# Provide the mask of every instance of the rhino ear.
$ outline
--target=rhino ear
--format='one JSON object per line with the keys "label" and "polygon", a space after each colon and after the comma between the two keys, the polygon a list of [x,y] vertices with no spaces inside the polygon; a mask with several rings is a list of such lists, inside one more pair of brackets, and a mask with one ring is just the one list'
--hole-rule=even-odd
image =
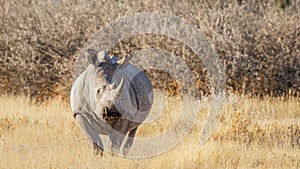
{"label": "rhino ear", "polygon": [[97,57],[98,53],[96,50],[92,49],[88,49],[88,51],[87,51],[89,55],[88,54],[88,59],[89,63],[95,66],[98,66],[99,65],[99,61]]}

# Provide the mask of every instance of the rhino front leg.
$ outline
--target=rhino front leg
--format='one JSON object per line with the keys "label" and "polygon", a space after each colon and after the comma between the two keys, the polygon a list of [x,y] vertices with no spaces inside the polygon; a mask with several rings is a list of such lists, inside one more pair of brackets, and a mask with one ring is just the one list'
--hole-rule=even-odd
{"label": "rhino front leg", "polygon": [[88,139],[91,142],[96,154],[100,154],[102,157],[103,153],[103,144],[100,137],[99,138],[99,133],[101,129],[101,128],[95,121],[91,120],[91,124],[83,115],[80,114],[77,114],[75,118],[76,118],[76,122],[77,122],[82,132]]}

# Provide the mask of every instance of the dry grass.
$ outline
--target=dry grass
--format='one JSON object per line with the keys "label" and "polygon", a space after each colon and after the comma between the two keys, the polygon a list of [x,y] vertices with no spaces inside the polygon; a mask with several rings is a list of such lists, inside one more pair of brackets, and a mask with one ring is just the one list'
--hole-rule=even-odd
{"label": "dry grass", "polygon": [[[300,133],[299,129],[300,125],[300,103],[299,98],[285,98],[284,100],[269,98],[264,100],[245,98],[239,98],[231,97],[226,105],[226,111],[216,132],[206,143],[199,145],[198,141],[201,125],[195,125],[188,135],[180,144],[170,151],[158,156],[145,159],[127,159],[115,156],[105,152],[103,157],[95,156],[75,123],[69,108],[66,104],[59,99],[49,101],[40,105],[35,105],[29,102],[28,98],[11,96],[1,96],[0,101],[0,168],[300,168]],[[141,126],[140,130],[138,130],[137,137],[158,133],[167,128],[172,124],[172,118],[165,118],[164,115],[155,122],[157,125],[146,124]],[[178,99],[168,99],[170,104],[166,108],[164,114],[170,113],[170,107],[174,107]],[[202,118],[206,111],[206,106],[199,112]]]}

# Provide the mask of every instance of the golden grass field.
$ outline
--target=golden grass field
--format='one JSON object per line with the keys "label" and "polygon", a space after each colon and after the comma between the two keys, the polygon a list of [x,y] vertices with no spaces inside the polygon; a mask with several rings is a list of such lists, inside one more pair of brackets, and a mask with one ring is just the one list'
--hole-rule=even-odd
{"label": "golden grass field", "polygon": [[[0,168],[95,168],[296,168],[300,168],[300,98],[289,97],[257,99],[253,98],[232,96],[228,98],[226,105],[225,112],[215,133],[208,141],[201,145],[198,144],[201,129],[201,125],[195,125],[184,140],[178,146],[167,152],[155,157],[140,159],[127,159],[105,152],[103,157],[95,155],[77,126],[68,105],[60,99],[53,99],[39,105],[32,104],[26,97],[4,95],[0,97]],[[137,137],[142,137],[151,133],[158,133],[167,129],[172,123],[174,116],[169,116],[171,109],[178,109],[178,99],[167,98],[168,104],[161,118],[149,124],[143,125],[138,130]],[[203,105],[199,112],[198,122],[205,116],[207,109],[207,102],[203,101]]]}

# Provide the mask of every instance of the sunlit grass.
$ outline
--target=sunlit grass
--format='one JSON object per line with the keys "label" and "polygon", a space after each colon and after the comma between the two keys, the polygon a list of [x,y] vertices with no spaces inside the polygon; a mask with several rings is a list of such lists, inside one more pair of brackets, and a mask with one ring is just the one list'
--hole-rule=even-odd
{"label": "sunlit grass", "polygon": [[[300,103],[298,98],[281,100],[272,98],[263,100],[237,97],[234,99],[230,98],[226,105],[226,111],[223,116],[216,132],[208,141],[201,145],[198,144],[201,127],[200,122],[195,125],[188,135],[181,143],[171,150],[158,156],[145,159],[127,159],[112,155],[106,152],[103,157],[95,156],[93,152],[78,128],[67,104],[63,102],[59,99],[55,99],[40,105],[33,105],[26,97],[2,96],[0,100],[0,168],[300,168],[300,153],[299,111]],[[171,108],[167,107],[161,118],[149,124],[141,125],[136,137],[150,136],[161,132],[167,129],[172,123],[172,116],[168,121],[167,117],[172,115],[164,115],[170,113]],[[175,109],[178,99],[168,99]],[[198,110],[200,114],[205,114],[207,109]],[[149,146],[149,149],[154,148]]]}

